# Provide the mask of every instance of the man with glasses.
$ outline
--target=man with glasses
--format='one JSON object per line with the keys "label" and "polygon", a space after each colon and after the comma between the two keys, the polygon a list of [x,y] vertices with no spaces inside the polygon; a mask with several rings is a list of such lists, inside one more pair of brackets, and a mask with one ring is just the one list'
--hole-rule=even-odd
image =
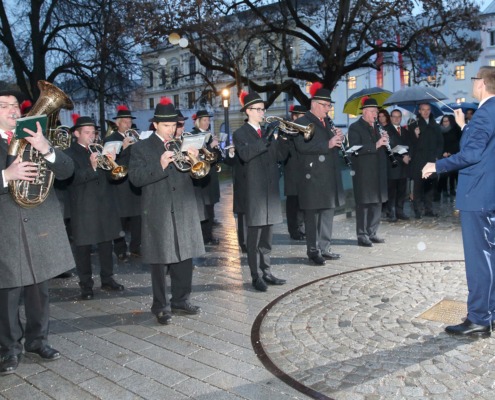
{"label": "man with glasses", "polygon": [[331,243],[333,227],[334,209],[345,204],[345,197],[341,175],[341,161],[338,153],[344,137],[340,129],[334,128],[328,114],[332,107],[332,103],[330,90],[323,88],[321,83],[317,82],[310,87],[311,101],[311,108],[300,118],[294,121],[298,124],[307,126],[311,123],[315,126],[313,139],[306,141],[302,135],[298,135],[294,140],[296,149],[298,154],[299,172],[297,181],[299,204],[304,213],[307,253],[308,257],[317,265],[325,265],[325,259],[332,260],[340,259],[340,255],[331,251]]}
{"label": "man with glasses", "polygon": [[247,239],[247,256],[251,274],[253,287],[259,291],[267,291],[267,284],[276,285],[281,285],[287,282],[283,279],[276,278],[271,272],[270,256],[272,245],[273,225],[282,222],[282,217],[279,187],[279,172],[277,162],[285,160],[288,154],[288,148],[287,141],[272,136],[268,137],[262,132],[261,125],[264,119],[265,106],[264,102],[256,92],[241,92],[240,99],[242,107],[240,111],[246,113],[248,121],[232,134],[236,152],[244,165],[244,174],[246,195],[245,202],[245,217],[248,228]]}
{"label": "man with glasses", "polygon": [[479,107],[469,124],[466,124],[461,108],[454,111],[457,124],[463,129],[460,146],[460,152],[425,165],[422,172],[425,179],[436,173],[447,173],[458,169],[459,175],[456,197],[456,206],[460,212],[468,291],[467,306],[467,318],[460,324],[446,327],[445,332],[462,336],[490,336],[495,317],[495,184],[495,67],[485,66],[480,68],[477,76],[472,78],[474,98],[480,101]]}

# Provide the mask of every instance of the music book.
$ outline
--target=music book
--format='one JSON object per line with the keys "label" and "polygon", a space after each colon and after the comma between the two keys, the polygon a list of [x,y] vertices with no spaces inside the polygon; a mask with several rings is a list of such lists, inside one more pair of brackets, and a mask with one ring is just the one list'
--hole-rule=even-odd
{"label": "music book", "polygon": [[393,153],[396,153],[400,155],[408,153],[408,148],[410,147],[403,145],[396,145],[392,150]]}
{"label": "music book", "polygon": [[38,115],[34,116],[24,117],[16,119],[16,125],[14,133],[14,137],[18,139],[26,138],[26,137],[31,136],[23,130],[26,128],[36,132],[37,130],[36,122],[39,122],[41,126],[43,131],[43,135],[47,136],[46,135],[47,115]]}

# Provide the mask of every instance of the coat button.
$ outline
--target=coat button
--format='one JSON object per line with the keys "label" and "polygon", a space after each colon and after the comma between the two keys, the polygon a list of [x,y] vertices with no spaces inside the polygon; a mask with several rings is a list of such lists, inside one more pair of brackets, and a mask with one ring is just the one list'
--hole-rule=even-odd
{"label": "coat button", "polygon": [[28,218],[24,218],[23,220],[24,222],[28,222]]}
{"label": "coat button", "polygon": [[177,189],[174,187],[172,187],[172,191],[175,191]]}

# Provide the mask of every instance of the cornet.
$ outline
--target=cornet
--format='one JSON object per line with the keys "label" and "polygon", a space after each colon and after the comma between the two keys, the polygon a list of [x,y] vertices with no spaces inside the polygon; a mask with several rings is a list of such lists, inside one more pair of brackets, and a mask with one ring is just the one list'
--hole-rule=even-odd
{"label": "cornet", "polygon": [[174,153],[172,160],[177,169],[182,172],[190,172],[192,178],[196,179],[200,179],[204,177],[209,173],[210,169],[210,165],[207,161],[203,161],[198,159],[192,155],[182,152],[181,148],[182,144],[182,141],[178,139],[172,139],[165,142],[164,145],[166,151],[170,151]]}
{"label": "cornet", "polygon": [[109,157],[103,154],[103,145],[95,143],[88,144],[88,150],[92,153],[97,153],[97,168],[111,171],[111,178],[114,180],[119,180],[125,177],[128,171],[127,167],[119,165]]}
{"label": "cornet", "polygon": [[138,132],[137,131],[133,129],[130,129],[126,131],[125,134],[126,137],[130,137],[132,140],[131,144],[133,144],[139,141],[140,140],[140,136]]}
{"label": "cornet", "polygon": [[284,133],[290,136],[297,136],[302,133],[306,141],[310,140],[314,134],[314,124],[310,123],[310,124],[306,126],[295,123],[276,116],[265,116],[265,123],[279,122],[278,129]]}

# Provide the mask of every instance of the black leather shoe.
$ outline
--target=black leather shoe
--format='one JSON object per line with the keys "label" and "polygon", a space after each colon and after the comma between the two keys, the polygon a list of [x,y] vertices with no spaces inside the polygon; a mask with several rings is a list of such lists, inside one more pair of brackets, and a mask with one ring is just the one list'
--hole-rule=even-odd
{"label": "black leather shoe", "polygon": [[93,289],[89,287],[81,287],[81,299],[84,300],[89,300],[93,299],[94,296]]}
{"label": "black leather shoe", "polygon": [[140,258],[141,256],[141,252],[139,251],[132,252],[131,250],[130,255],[133,258]]}
{"label": "black leather shoe", "polygon": [[305,235],[302,235],[304,234],[297,232],[299,233],[291,234],[290,237],[292,240],[301,241],[305,240]]}
{"label": "black leather shoe", "polygon": [[187,302],[181,305],[172,305],[171,307],[172,313],[177,314],[197,315],[201,312],[201,308],[199,306],[195,306],[191,304]]}
{"label": "black leather shoe", "polygon": [[325,265],[326,263],[325,259],[322,256],[319,252],[312,252],[308,253],[308,258],[312,261],[317,265]]}
{"label": "black leather shoe", "polygon": [[370,237],[369,240],[373,243],[377,243],[382,244],[380,243],[385,243],[385,239],[380,238],[376,236],[372,237]]}
{"label": "black leather shoe", "polygon": [[58,350],[54,349],[48,345],[45,345],[37,349],[33,349],[31,350],[25,349],[26,353],[35,354],[39,356],[41,358],[46,361],[52,361],[60,358],[60,353]]}
{"label": "black leather shoe", "polygon": [[102,290],[113,291],[124,291],[124,286],[120,284],[119,284],[114,280],[112,279],[108,281],[103,283],[102,284],[101,288]]}
{"label": "black leather shoe", "polygon": [[262,278],[265,283],[272,285],[282,285],[286,283],[286,281],[285,279],[281,279],[276,277],[271,274],[263,274]]}
{"label": "black leather shoe", "polygon": [[119,262],[128,262],[129,260],[129,256],[128,258],[127,254],[119,254],[117,257]]}
{"label": "black leather shoe", "polygon": [[422,219],[421,213],[419,212],[415,212],[415,219]]}
{"label": "black leather shoe", "polygon": [[204,241],[205,246],[206,245],[219,245],[220,242],[218,238],[211,238]]}
{"label": "black leather shoe", "polygon": [[438,214],[431,211],[427,212],[426,211],[424,215],[427,217],[436,217],[440,216]]}
{"label": "black leather shoe", "polygon": [[3,358],[0,363],[0,375],[6,375],[14,373],[18,366],[20,359],[21,359],[21,355],[11,355]]}
{"label": "black leather shoe", "polygon": [[387,222],[392,223],[394,223],[398,221],[398,218],[396,217],[389,217],[387,220]]}
{"label": "black leather shoe", "polygon": [[364,238],[362,239],[358,239],[358,246],[365,247],[373,247],[373,243],[368,239]]}
{"label": "black leather shoe", "polygon": [[492,329],[491,325],[483,326],[485,325],[478,325],[473,323],[467,318],[463,323],[456,325],[446,327],[445,330],[449,334],[465,336],[490,336]]}
{"label": "black leather shoe", "polygon": [[74,273],[71,271],[67,271],[54,277],[54,279],[65,279],[70,278],[74,276]]}
{"label": "black leather shoe", "polygon": [[243,253],[247,253],[247,246],[245,245],[240,245],[241,251]]}
{"label": "black leather shoe", "polygon": [[336,260],[341,258],[341,255],[337,253],[334,253],[330,251],[322,251],[321,253],[322,257],[328,260]]}
{"label": "black leather shoe", "polygon": [[168,325],[171,321],[172,317],[169,313],[165,312],[161,312],[156,315],[157,321],[160,324],[164,325]]}
{"label": "black leather shoe", "polygon": [[398,214],[397,217],[398,220],[409,220],[410,218],[404,214]]}
{"label": "black leather shoe", "polygon": [[260,278],[256,278],[258,279],[254,279],[252,283],[253,286],[257,291],[266,292],[268,288],[265,282]]}

